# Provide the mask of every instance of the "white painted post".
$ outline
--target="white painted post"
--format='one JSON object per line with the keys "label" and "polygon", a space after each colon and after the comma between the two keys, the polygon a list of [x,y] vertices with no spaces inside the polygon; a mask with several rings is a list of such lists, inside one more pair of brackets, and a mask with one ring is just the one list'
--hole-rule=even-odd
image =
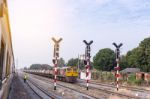
{"label": "white painted post", "polygon": [[59,55],[59,42],[63,39],[61,38],[58,40],[57,40],[54,38],[51,39],[53,40],[55,44],[54,45],[54,56],[53,54],[54,59],[52,60],[54,65],[54,90],[56,90],[56,88],[57,82],[56,84],[57,78],[57,68]]}
{"label": "white painted post", "polygon": [[115,77],[116,75],[116,82],[117,92],[119,89],[119,76],[120,78],[119,72],[120,68],[119,64],[120,58],[120,47],[124,44],[121,43],[118,45],[115,43],[112,44],[116,47],[116,60],[117,66],[115,67],[116,73]]}

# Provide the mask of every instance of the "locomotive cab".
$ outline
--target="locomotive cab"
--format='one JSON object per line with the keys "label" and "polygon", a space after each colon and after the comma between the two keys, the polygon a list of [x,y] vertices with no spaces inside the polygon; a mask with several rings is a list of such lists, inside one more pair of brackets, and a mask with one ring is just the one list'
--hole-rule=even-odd
{"label": "locomotive cab", "polygon": [[66,75],[65,73],[66,77],[66,81],[69,82],[73,82],[71,83],[76,82],[78,76],[78,72],[76,67],[69,67],[67,68],[66,69]]}

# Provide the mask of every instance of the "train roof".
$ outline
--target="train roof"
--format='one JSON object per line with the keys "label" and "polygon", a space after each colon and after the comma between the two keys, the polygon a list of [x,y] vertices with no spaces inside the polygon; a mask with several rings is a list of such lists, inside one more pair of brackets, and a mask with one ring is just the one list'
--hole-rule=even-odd
{"label": "train roof", "polygon": [[68,66],[66,67],[57,67],[60,69],[65,69],[70,68],[74,68],[76,67]]}

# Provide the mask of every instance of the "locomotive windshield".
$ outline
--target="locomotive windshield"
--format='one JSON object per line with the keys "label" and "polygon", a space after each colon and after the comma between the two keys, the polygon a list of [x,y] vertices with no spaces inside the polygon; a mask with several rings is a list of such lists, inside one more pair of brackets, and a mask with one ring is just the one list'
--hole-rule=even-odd
{"label": "locomotive windshield", "polygon": [[71,72],[71,68],[67,68],[68,73],[70,70]]}
{"label": "locomotive windshield", "polygon": [[75,68],[72,70],[75,72],[78,70]]}

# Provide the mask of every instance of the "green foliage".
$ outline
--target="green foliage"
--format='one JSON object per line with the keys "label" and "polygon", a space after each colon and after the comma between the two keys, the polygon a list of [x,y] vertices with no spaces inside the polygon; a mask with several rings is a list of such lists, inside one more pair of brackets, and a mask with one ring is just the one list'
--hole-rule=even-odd
{"label": "green foliage", "polygon": [[138,56],[139,58],[138,54],[139,50],[138,48],[134,48],[133,50],[128,52],[126,56],[127,61],[130,67],[134,67],[134,69],[137,65],[138,67]]}
{"label": "green foliage", "polygon": [[68,60],[67,66],[78,66],[78,58],[73,59],[75,58],[70,58],[72,59]]}
{"label": "green foliage", "polygon": [[147,38],[142,41],[141,42],[138,47],[133,49],[133,50],[128,52],[126,56],[127,62],[130,67],[135,67],[139,68],[143,71],[146,72],[150,72],[150,37],[148,38]]}
{"label": "green foliage", "polygon": [[46,64],[32,64],[30,67],[30,69],[40,69],[38,70],[46,69],[44,70],[52,69],[52,67],[50,65]]}
{"label": "green foliage", "polygon": [[[142,41],[141,42],[138,47],[137,47],[132,50],[127,52],[127,54],[120,57],[120,65],[121,69],[130,68],[139,68],[143,71],[146,72],[150,72],[150,37],[146,38]],[[114,51],[110,50],[112,49],[107,48],[99,50],[99,52],[94,56],[93,61],[94,68],[98,70],[109,71],[113,69],[115,65],[115,55]]]}
{"label": "green foliage", "polygon": [[65,63],[65,62],[63,58],[60,58],[58,61],[58,67],[64,67]]}
{"label": "green foliage", "polygon": [[[67,66],[78,66],[79,64],[79,68],[82,69],[80,70],[85,69],[84,61],[82,60],[77,59],[79,58],[70,58],[72,59],[68,60]],[[90,65],[91,66],[90,69],[92,69],[93,65],[92,61]]]}
{"label": "green foliage", "polygon": [[132,85],[134,85],[136,81],[136,77],[135,74],[130,74],[128,78],[128,81],[127,82]]}
{"label": "green foliage", "polygon": [[105,71],[96,71],[92,72],[92,79],[97,80],[101,80],[99,81],[106,82],[104,81],[109,82],[107,81],[113,82],[115,79],[115,75],[114,77],[113,73]]}
{"label": "green foliage", "polygon": [[127,60],[126,56],[122,55],[120,59],[120,66],[121,70],[122,70],[128,67],[129,66]]}
{"label": "green foliage", "polygon": [[109,71],[113,69],[114,67],[115,58],[115,54],[114,51],[108,48],[103,49],[99,50],[99,52],[94,56],[93,60],[94,68],[98,70]]}
{"label": "green foliage", "polygon": [[79,60],[79,67],[81,70],[85,69],[84,60]]}
{"label": "green foliage", "polygon": [[128,84],[135,85],[141,85],[144,81],[142,79],[136,80],[136,78],[135,74],[131,74],[128,78]]}
{"label": "green foliage", "polygon": [[140,43],[139,48],[139,52],[138,55],[139,53],[138,62],[140,67],[143,71],[150,72],[150,37],[145,39]]}
{"label": "green foliage", "polygon": [[141,85],[144,81],[141,79],[137,80],[135,82],[136,85]]}

